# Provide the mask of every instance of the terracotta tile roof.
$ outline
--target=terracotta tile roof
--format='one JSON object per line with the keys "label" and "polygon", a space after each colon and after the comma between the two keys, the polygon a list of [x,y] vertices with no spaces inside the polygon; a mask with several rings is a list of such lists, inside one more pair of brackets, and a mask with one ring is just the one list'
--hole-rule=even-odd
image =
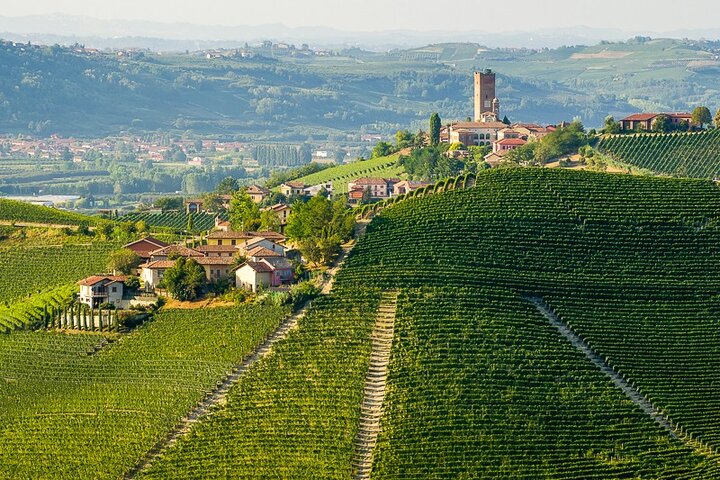
{"label": "terracotta tile roof", "polygon": [[236,252],[239,250],[238,246],[228,245],[204,245],[196,247],[197,251],[205,253],[228,252]]}
{"label": "terracotta tile roof", "polygon": [[365,177],[363,178],[359,178],[354,180],[350,182],[356,186],[360,186],[365,185],[365,186],[376,185],[385,185],[388,183],[386,179],[380,178]]}
{"label": "terracotta tile roof", "polygon": [[243,231],[245,232],[226,231],[214,231],[206,238],[213,239],[249,239],[257,237],[261,237],[278,242],[282,242],[286,240],[285,236],[279,233],[270,231],[263,232]]}
{"label": "terracotta tile roof", "polygon": [[458,122],[451,125],[453,130],[460,129],[503,129],[508,127],[508,125],[501,122]]}
{"label": "terracotta tile roof", "polygon": [[495,143],[499,145],[524,145],[528,142],[524,140],[519,138],[504,138],[506,139],[499,140],[493,143]]}
{"label": "terracotta tile roof", "polygon": [[172,267],[176,262],[172,260],[158,260],[160,261],[149,262],[140,266],[141,268],[145,268],[153,270],[163,269],[167,269]]}
{"label": "terracotta tile roof", "polygon": [[283,255],[261,246],[257,246],[247,251],[247,255],[251,257],[282,257]]}
{"label": "terracotta tile roof", "polygon": [[156,250],[150,253],[151,256],[167,256],[174,253],[178,254],[184,257],[201,257],[205,255],[197,250],[193,249],[180,245],[169,245],[169,246]]}
{"label": "terracotta tile roof", "polygon": [[84,279],[78,282],[79,285],[84,286],[92,286],[96,284],[106,280],[110,283],[117,282],[123,282],[127,280],[127,276],[101,276],[95,275],[97,276],[91,276]]}
{"label": "terracotta tile roof", "polygon": [[273,270],[271,266],[264,262],[255,262],[249,261],[244,263],[240,268],[245,265],[249,266],[251,268],[257,272],[261,272],[265,273],[274,271]]}
{"label": "terracotta tile roof", "polygon": [[271,192],[267,189],[263,187],[255,185],[251,185],[246,190],[248,194],[262,194],[266,195],[270,193]]}
{"label": "terracotta tile roof", "polygon": [[201,265],[214,266],[219,266],[232,265],[235,260],[233,257],[201,257],[192,259]]}
{"label": "terracotta tile roof", "polygon": [[122,248],[127,248],[131,246],[135,245],[139,243],[146,242],[156,246],[156,248],[161,248],[171,245],[167,243],[150,236],[143,238],[127,244]]}
{"label": "terracotta tile roof", "polygon": [[305,184],[303,182],[293,181],[289,181],[291,182],[286,182],[283,184],[292,188],[305,188]]}

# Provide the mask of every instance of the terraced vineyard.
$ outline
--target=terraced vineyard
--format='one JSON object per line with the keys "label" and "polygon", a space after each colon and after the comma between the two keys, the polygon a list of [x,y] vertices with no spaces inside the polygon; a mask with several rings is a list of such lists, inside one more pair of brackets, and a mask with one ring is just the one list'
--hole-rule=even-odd
{"label": "terraced vineyard", "polygon": [[93,225],[103,221],[100,218],[87,216],[80,214],[42,206],[34,205],[24,202],[0,198],[0,221],[11,222],[25,222],[55,225]]}
{"label": "terraced vineyard", "polygon": [[106,267],[108,253],[120,246],[111,242],[99,243],[84,245],[44,246],[13,247],[0,249],[0,302],[9,302],[45,289],[68,283],[73,283],[87,276],[103,272]]}
{"label": "terraced vineyard", "polygon": [[600,141],[598,149],[616,160],[658,173],[675,176],[714,179],[720,177],[720,130],[716,129],[708,132],[696,133],[650,134],[620,135],[607,136]]}
{"label": "terraced vineyard", "polygon": [[[374,219],[336,277],[332,294],[318,298],[293,331],[231,387],[226,402],[200,421],[137,476],[144,478],[353,478],[367,438],[368,412],[365,382],[370,379],[386,386],[370,478],[522,478],[589,479],[623,478],[720,479],[720,330],[717,319],[720,308],[720,190],[712,181],[617,175],[537,168],[488,171],[478,175],[473,188],[408,199],[390,206]],[[220,339],[234,322],[219,312],[170,313],[88,360],[77,353],[88,346],[74,338],[67,346],[30,354],[12,345],[58,337],[22,333],[0,338],[0,403],[7,424],[0,431],[0,468],[2,475],[20,477],[116,478],[126,472],[224,370],[207,357],[236,355],[258,338],[237,332]],[[380,301],[390,292],[398,294],[387,375],[379,372],[373,334]],[[542,297],[558,315],[545,314],[530,298]],[[646,405],[660,412],[666,423],[655,423]],[[256,309],[251,324],[272,322]],[[104,448],[121,431],[123,441]]]}
{"label": "terraced vineyard", "polygon": [[19,328],[36,328],[43,324],[48,314],[55,308],[60,309],[68,305],[73,299],[78,290],[77,285],[73,284],[52,288],[45,292],[31,296],[29,299],[23,299],[12,304],[0,304],[0,333],[6,333]]}
{"label": "terraced vineyard", "polygon": [[333,192],[339,194],[345,194],[348,192],[347,183],[355,179],[365,177],[381,177],[386,178],[397,177],[401,177],[405,174],[404,167],[396,165],[400,154],[396,154],[390,156],[377,158],[349,163],[326,169],[295,180],[310,185],[315,185],[329,182],[333,182]]}
{"label": "terraced vineyard", "polygon": [[98,335],[68,335],[38,332],[0,335],[0,409],[3,419],[0,431],[0,477],[57,479],[80,478],[120,478],[220,379],[274,329],[287,312],[281,308],[252,306],[206,310],[168,311],[137,331],[96,353],[96,349],[105,343]]}
{"label": "terraced vineyard", "polygon": [[204,212],[200,213],[188,214],[184,212],[169,212],[167,213],[154,214],[148,213],[132,213],[122,216],[119,221],[134,222],[142,221],[151,227],[155,227],[166,228],[174,230],[187,230],[189,218],[192,215],[193,228],[193,232],[198,232],[210,230],[215,226],[215,218],[219,216],[224,220],[227,220],[227,214],[223,214],[217,215]]}

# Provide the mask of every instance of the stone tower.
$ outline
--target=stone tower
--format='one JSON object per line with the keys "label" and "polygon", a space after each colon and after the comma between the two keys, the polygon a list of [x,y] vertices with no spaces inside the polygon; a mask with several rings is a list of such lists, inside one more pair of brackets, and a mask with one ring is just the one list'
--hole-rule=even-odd
{"label": "stone tower", "polygon": [[493,100],[496,99],[496,82],[495,73],[488,69],[481,72],[474,72],[474,121],[480,122],[482,113],[493,111]]}

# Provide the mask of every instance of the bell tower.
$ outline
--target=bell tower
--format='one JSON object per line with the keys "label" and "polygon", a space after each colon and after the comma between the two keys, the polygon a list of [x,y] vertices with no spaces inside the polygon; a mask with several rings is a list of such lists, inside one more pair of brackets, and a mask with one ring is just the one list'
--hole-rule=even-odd
{"label": "bell tower", "polygon": [[493,102],[496,98],[496,81],[495,74],[489,68],[481,72],[474,72],[474,121],[479,122],[483,113],[488,112],[493,112]]}

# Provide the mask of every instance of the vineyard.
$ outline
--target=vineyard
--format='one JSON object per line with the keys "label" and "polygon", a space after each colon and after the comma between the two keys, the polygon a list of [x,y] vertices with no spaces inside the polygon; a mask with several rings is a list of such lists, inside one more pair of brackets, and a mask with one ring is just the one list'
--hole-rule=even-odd
{"label": "vineyard", "polygon": [[189,214],[184,212],[168,212],[164,213],[131,213],[123,216],[118,220],[126,222],[136,222],[143,221],[150,227],[169,229],[176,231],[184,231],[188,228],[190,216],[192,218],[192,232],[200,232],[210,230],[215,227],[215,220],[218,216],[224,220],[227,220],[227,214],[213,214],[204,212],[200,213]]}
{"label": "vineyard", "polygon": [[380,177],[384,178],[401,177],[405,174],[403,167],[396,164],[400,155],[396,154],[386,157],[382,157],[349,163],[326,169],[316,173],[297,179],[296,181],[305,183],[307,185],[315,185],[323,183],[332,182],[333,186],[333,193],[340,194],[345,194],[348,192],[347,183],[358,178],[367,177]]}
{"label": "vineyard", "polygon": [[0,249],[0,302],[10,302],[24,296],[37,293],[48,288],[77,281],[87,276],[103,272],[106,267],[108,254],[120,245],[110,242],[98,242],[93,244],[83,245],[43,246],[13,247]]}
{"label": "vineyard", "polygon": [[[374,448],[371,479],[461,478],[584,479],[629,478],[720,479],[720,245],[720,189],[709,180],[634,176],[537,168],[489,170],[478,174],[473,187],[390,202],[372,221],[336,276],[332,293],[317,298],[295,327],[231,386],[226,399],[139,473],[138,478],[352,478],[366,433],[366,384],[378,355],[373,338],[381,299],[390,291],[398,293],[377,441]],[[75,337],[41,332],[0,335],[0,445],[0,475],[18,478],[121,478],[224,374],[276,326],[286,311],[278,307],[246,306],[233,309],[170,311],[94,355],[103,333]],[[589,347],[584,351],[529,299],[541,297],[563,325]],[[640,404],[647,402],[668,421],[658,424]],[[616,385],[621,377],[636,396]]]}
{"label": "vineyard", "polygon": [[708,132],[696,133],[650,134],[620,135],[608,136],[602,139],[598,145],[600,151],[618,161],[662,174],[680,177],[686,177],[714,179],[720,177],[720,130],[716,129]]}
{"label": "vineyard", "polygon": [[25,222],[54,225],[65,225],[69,226],[84,225],[93,225],[102,221],[101,219],[80,214],[43,206],[33,205],[29,203],[5,199],[0,198],[0,221],[11,222]]}
{"label": "vineyard", "polygon": [[379,297],[375,292],[359,290],[348,290],[339,295],[319,298],[301,321],[299,329],[291,333],[287,340],[279,344],[273,354],[258,365],[231,390],[227,405],[222,411],[202,423],[161,457],[141,478],[347,478],[352,456],[352,442],[356,433],[364,380],[370,353],[369,338]]}
{"label": "vineyard", "polygon": [[0,410],[4,414],[0,429],[0,478],[81,479],[120,478],[219,380],[274,329],[286,313],[285,309],[266,306],[252,306],[206,310],[168,311],[118,342],[97,350],[104,342],[99,335],[69,335],[45,332],[18,332],[0,337]]}
{"label": "vineyard", "polygon": [[53,308],[60,309],[71,303],[78,289],[75,283],[54,288],[47,291],[16,302],[12,304],[0,304],[0,333],[7,333],[15,329],[39,327],[40,325],[44,325],[45,321],[51,314]]}
{"label": "vineyard", "polygon": [[720,463],[705,459],[677,440],[670,440],[656,424],[612,385],[598,369],[564,339],[534,308],[513,292],[500,289],[435,289],[409,289],[401,300],[395,328],[395,343],[388,381],[390,386],[372,477],[386,479],[429,478],[633,478],[640,471],[647,478],[659,478],[683,472],[706,478],[720,475]]}

